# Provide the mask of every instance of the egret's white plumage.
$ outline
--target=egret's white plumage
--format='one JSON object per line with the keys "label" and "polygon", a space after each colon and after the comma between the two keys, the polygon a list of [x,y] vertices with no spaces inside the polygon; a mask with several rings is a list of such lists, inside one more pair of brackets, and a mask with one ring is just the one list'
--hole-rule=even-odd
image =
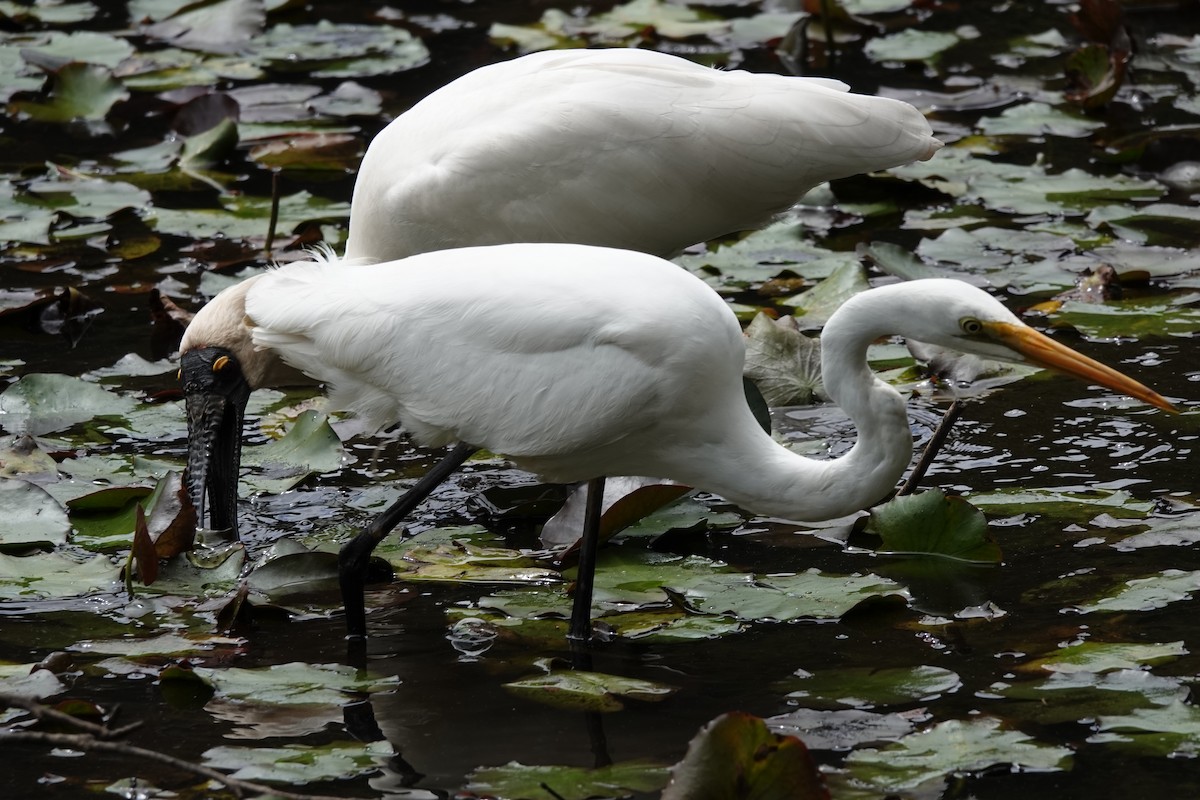
{"label": "egret's white plumage", "polygon": [[841,81],[711,69],[655,50],[618,49],[545,51],[475,70],[426,97],[377,134],[366,153],[355,186],[346,257],[388,260],[439,249],[511,242],[564,242],[592,244],[670,255],[694,243],[757,226],[787,208],[820,182],[900,165],[932,156],[940,146],[923,115],[904,101],[851,93]]}
{"label": "egret's white plumage", "polygon": [[724,301],[703,281],[667,261],[641,253],[565,244],[516,244],[428,253],[378,265],[350,266],[319,262],[290,264],[224,292],[198,313],[186,333],[183,350],[219,341],[236,353],[244,374],[270,375],[282,361],[333,387],[331,404],[363,413],[377,426],[397,422],[431,446],[461,441],[509,456],[515,463],[554,481],[575,481],[607,475],[641,475],[673,479],[720,495],[752,511],[798,520],[828,519],[866,507],[891,490],[909,462],[912,444],[901,396],[870,373],[865,350],[877,337],[897,333],[964,352],[1051,365],[1169,409],[1169,404],[1151,390],[1032,331],[986,292],[953,280],[923,280],[877,288],[855,296],[832,316],[821,339],[826,392],[854,419],[860,438],[848,454],[835,460],[811,460],[789,451],[760,429],[746,403],[741,382],[744,348],[739,323]]}

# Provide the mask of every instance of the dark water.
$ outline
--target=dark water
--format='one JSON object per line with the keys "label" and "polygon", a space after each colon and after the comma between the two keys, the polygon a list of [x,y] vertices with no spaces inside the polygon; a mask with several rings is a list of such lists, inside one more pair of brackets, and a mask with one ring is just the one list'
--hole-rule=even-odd
{"label": "dark water", "polygon": [[[1007,718],[1007,707],[987,694],[1024,659],[1085,635],[1104,641],[1183,642],[1196,650],[1194,602],[1173,603],[1160,611],[1080,617],[1069,606],[1121,579],[1169,569],[1200,569],[1194,547],[1158,547],[1123,553],[1107,544],[1120,533],[1031,514],[992,517],[992,532],[1005,553],[1003,566],[961,569],[929,581],[903,576],[896,562],[825,541],[786,523],[749,519],[736,531],[696,535],[681,547],[759,573],[821,570],[895,575],[913,592],[913,604],[862,609],[837,623],[756,624],[740,635],[671,646],[619,641],[595,647],[592,667],[599,671],[679,686],[673,699],[600,717],[549,709],[509,695],[500,684],[529,674],[530,652],[501,643],[476,660],[462,658],[447,639],[446,609],[476,599],[485,590],[469,587],[394,584],[369,592],[371,670],[401,677],[399,689],[370,699],[378,723],[406,762],[425,776],[411,795],[396,788],[407,781],[400,766],[369,781],[372,789],[423,798],[423,791],[455,792],[474,768],[509,763],[586,765],[639,758],[674,763],[701,724],[733,708],[768,717],[791,708],[776,684],[798,670],[933,665],[957,672],[962,688],[924,704],[937,721],[982,713]],[[1007,487],[1121,488],[1168,511],[1172,502],[1194,500],[1196,419],[1107,403],[1098,392],[1062,379],[1022,381],[970,404],[927,483],[969,494]],[[1193,758],[1136,757],[1084,741],[1092,732],[1087,723],[1040,725],[1012,720],[1041,742],[1076,749],[1071,771],[1020,774],[1001,767],[930,790],[922,797],[1028,798],[1192,796],[1200,792],[1200,764]],[[0,358],[22,358],[27,372],[83,373],[135,349],[148,357],[144,296],[105,292],[106,285],[135,276],[79,272],[25,273],[12,261],[0,266],[12,286],[56,286],[74,281],[104,293],[106,310],[77,349],[11,325],[0,340]],[[71,694],[120,708],[119,721],[146,720],[128,741],[195,761],[233,728],[203,710],[204,697],[165,692],[156,681],[90,676],[80,676]],[[385,107],[392,115],[457,75],[501,57],[485,36],[489,21],[532,22],[548,4],[452,3],[404,3],[407,15],[450,14],[471,24],[432,37],[433,63],[412,73],[367,82],[385,94]],[[133,773],[162,788],[183,788],[192,782],[173,769],[107,757],[78,758],[14,749],[0,775],[5,796],[81,797],[83,779],[104,784]],[[63,629],[76,628],[80,639],[120,635],[121,628],[86,610],[118,601],[103,598],[30,608],[6,607],[0,620],[0,659],[36,662],[64,640]],[[345,658],[341,619],[260,617],[231,661],[246,667],[292,662],[333,663]],[[1067,340],[1084,352],[1133,373],[1170,398],[1194,399],[1200,372],[1191,338],[1115,344]],[[325,525],[357,523],[325,498],[366,480],[350,470],[281,498],[260,498],[247,508],[251,542]],[[1012,34],[1046,29],[1062,12],[1055,5],[1032,2],[968,7],[940,18],[939,25],[973,22],[986,34],[977,53],[982,60]],[[841,74],[863,92],[879,86],[940,89],[940,80],[920,69],[886,70],[850,53]],[[461,500],[494,481],[526,480],[497,469],[463,476],[419,516],[420,524],[464,519]],[[1142,33],[1169,30],[1192,12],[1166,9],[1138,15]],[[348,20],[377,7],[367,4],[322,5],[313,15]],[[30,156],[69,160],[71,141],[39,141]],[[351,177],[303,187],[333,199],[348,200]],[[1183,677],[1200,674],[1200,659],[1190,654],[1155,671]],[[835,449],[849,442],[853,430],[835,415],[822,422]],[[913,407],[917,433],[926,436],[941,409],[920,401]],[[369,790],[359,783],[303,787],[307,791],[363,796]],[[954,619],[955,612],[989,602],[1001,611],[986,619]],[[856,229],[846,237],[903,239],[910,234]],[[767,52],[750,51],[747,68],[776,69]],[[1053,590],[1057,580],[1081,573],[1080,589]],[[404,444],[391,444],[380,455],[385,461],[408,453]],[[837,766],[844,754],[819,752],[820,763]],[[72,776],[68,782],[39,785],[43,774]],[[263,194],[263,175],[255,175],[246,190]],[[200,267],[191,264],[181,278],[196,283]],[[159,269],[173,273],[176,262],[166,253]],[[300,188],[295,178],[284,177],[284,193]],[[779,412],[783,428],[802,424]],[[924,614],[946,619],[922,624]]]}

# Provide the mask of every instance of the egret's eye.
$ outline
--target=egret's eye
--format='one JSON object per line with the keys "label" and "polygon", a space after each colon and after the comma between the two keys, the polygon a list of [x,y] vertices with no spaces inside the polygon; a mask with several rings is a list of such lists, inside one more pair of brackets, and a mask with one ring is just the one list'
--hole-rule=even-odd
{"label": "egret's eye", "polygon": [[229,365],[230,361],[230,357],[222,355],[217,358],[213,363],[212,368],[213,372],[219,372]]}
{"label": "egret's eye", "polygon": [[977,319],[969,317],[960,320],[960,327],[963,332],[970,336],[977,336],[983,332],[983,324]]}

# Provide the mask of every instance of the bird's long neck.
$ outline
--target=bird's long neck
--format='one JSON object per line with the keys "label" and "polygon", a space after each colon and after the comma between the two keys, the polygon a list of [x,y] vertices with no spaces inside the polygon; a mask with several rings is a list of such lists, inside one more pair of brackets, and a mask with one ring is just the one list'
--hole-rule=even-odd
{"label": "bird's long neck", "polygon": [[718,479],[694,483],[756,513],[804,522],[837,518],[872,506],[893,490],[912,457],[912,440],[902,396],[872,374],[866,359],[867,346],[878,337],[897,328],[888,319],[854,309],[850,302],[831,318],[822,336],[822,368],[826,393],[846,412],[857,427],[858,439],[850,451],[837,459],[818,460],[803,457],[779,445],[757,426],[748,410],[730,421],[729,437],[708,456],[729,465]]}

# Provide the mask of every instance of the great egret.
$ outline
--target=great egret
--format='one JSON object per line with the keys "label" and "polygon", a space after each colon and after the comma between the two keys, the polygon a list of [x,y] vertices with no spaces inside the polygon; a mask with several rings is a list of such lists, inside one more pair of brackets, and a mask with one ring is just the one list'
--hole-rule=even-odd
{"label": "great egret", "polygon": [[[695,243],[755,226],[787,208],[820,182],[930,158],[941,146],[924,117],[907,102],[851,93],[840,81],[710,69],[654,50],[618,49],[548,51],[477,69],[428,96],[381,131],[371,143],[356,178],[345,259],[385,261],[445,248],[514,242],[565,242],[591,244],[669,255]],[[235,497],[212,505],[212,527],[237,531]],[[207,414],[206,409],[189,407],[189,416]],[[240,412],[225,423],[240,428]],[[236,474],[240,462],[222,460]],[[182,366],[186,381],[191,362]]]}
{"label": "great egret", "polygon": [[[363,582],[371,551],[401,519],[477,448],[486,448],[551,481],[572,482],[622,474],[667,478],[717,494],[748,510],[793,520],[822,520],[866,508],[891,490],[911,459],[912,441],[902,397],[869,370],[865,349],[880,336],[898,334],[975,355],[1047,366],[1171,411],[1171,404],[1151,389],[1029,328],[990,295],[965,283],[935,278],[885,286],[854,295],[829,320],[821,337],[824,388],[858,426],[858,441],[845,456],[815,461],[795,454],[764,433],[744,400],[741,377],[745,350],[738,320],[723,300],[700,279],[657,256],[570,244],[513,244],[434,252],[374,265],[347,266],[318,261],[293,263],[225,290],[196,315],[182,343],[189,422],[188,488],[200,509],[209,469],[218,480],[208,482],[214,507],[232,508],[237,476],[230,463],[237,446],[241,403],[250,389],[267,385],[288,366],[332,387],[331,406],[355,411],[376,427],[400,422],[420,442],[431,447],[459,442],[448,458],[341,550],[340,573],[350,635],[365,636]],[[585,638],[591,612],[589,562],[582,561],[571,634]],[[585,556],[595,547],[591,524],[585,526]]]}
{"label": "great egret", "polygon": [[711,69],[655,50],[616,49],[543,51],[474,70],[426,97],[383,129],[370,144],[356,179],[345,258],[385,260],[446,248],[514,242],[568,242],[617,247],[668,256],[698,242],[756,227],[791,206],[814,186],[825,181],[930,158],[941,146],[924,117],[911,105],[894,99],[851,93],[841,81]]}

